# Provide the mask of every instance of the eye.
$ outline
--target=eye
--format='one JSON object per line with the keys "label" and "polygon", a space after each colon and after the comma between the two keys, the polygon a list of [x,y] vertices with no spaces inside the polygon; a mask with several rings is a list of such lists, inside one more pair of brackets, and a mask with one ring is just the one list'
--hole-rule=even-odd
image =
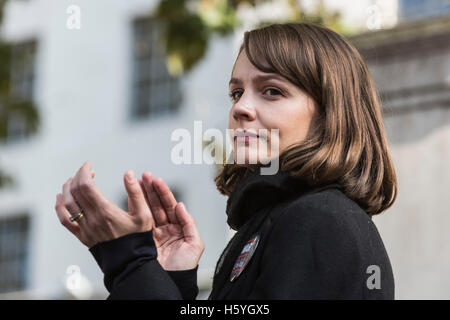
{"label": "eye", "polygon": [[[228,95],[230,98],[232,102],[236,102],[239,98],[240,96],[239,94],[236,98],[236,94],[242,93],[241,92],[241,90],[235,90],[231,92]],[[279,89],[273,88],[268,88],[263,92],[272,91],[272,94],[269,94],[269,96],[283,95],[281,91]]]}
{"label": "eye", "polygon": [[282,95],[281,91],[275,88],[268,88],[263,92],[272,91],[273,93],[277,93],[278,95]]}
{"label": "eye", "polygon": [[239,90],[235,90],[235,91],[230,92],[228,95],[233,103],[234,102],[239,98],[236,98],[235,94],[240,92]]}

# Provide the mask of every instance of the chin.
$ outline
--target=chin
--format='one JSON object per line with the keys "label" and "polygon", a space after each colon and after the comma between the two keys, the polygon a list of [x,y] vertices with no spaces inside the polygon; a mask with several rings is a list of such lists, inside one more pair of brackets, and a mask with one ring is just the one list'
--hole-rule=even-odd
{"label": "chin", "polygon": [[[246,147],[246,150],[240,152],[245,152],[245,157],[241,157],[239,164],[237,160],[237,154],[235,151],[234,157],[234,161],[237,165],[245,167],[256,166],[261,164],[260,158],[258,155],[258,151],[256,150],[248,150]],[[251,160],[252,162],[249,161]]]}

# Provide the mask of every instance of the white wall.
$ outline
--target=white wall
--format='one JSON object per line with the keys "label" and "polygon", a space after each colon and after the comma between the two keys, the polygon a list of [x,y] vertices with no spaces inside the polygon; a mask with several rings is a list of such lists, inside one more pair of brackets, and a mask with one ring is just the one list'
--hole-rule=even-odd
{"label": "white wall", "polygon": [[[0,190],[0,215],[13,214],[22,208],[32,215],[30,250],[29,281],[29,297],[42,299],[64,296],[63,281],[68,265],[78,265],[95,288],[100,297],[106,296],[101,273],[89,251],[71,234],[60,225],[54,210],[56,192],[61,192],[62,185],[87,160],[92,161],[96,175],[95,180],[106,195],[119,204],[125,195],[122,176],[127,169],[134,169],[138,175],[147,170],[164,178],[170,184],[178,187],[189,210],[195,217],[207,248],[200,263],[202,282],[210,280],[215,264],[228,236],[225,209],[226,198],[220,195],[213,181],[215,167],[206,165],[173,165],[170,160],[170,150],[176,143],[169,139],[174,128],[186,128],[192,132],[194,120],[203,120],[203,130],[213,127],[225,129],[228,117],[229,104],[227,83],[235,57],[231,39],[214,39],[206,58],[181,81],[184,99],[178,115],[133,122],[126,118],[130,107],[131,53],[131,20],[148,12],[156,2],[141,0],[37,0],[22,2],[12,2],[6,7],[3,31],[5,38],[19,40],[35,37],[38,41],[38,50],[35,95],[43,124],[38,135],[23,142],[0,147],[2,169],[13,175],[19,185],[15,190]],[[67,7],[73,3],[81,8],[81,30],[70,30],[66,27]]]}
{"label": "white wall", "polygon": [[[384,101],[384,106],[394,113],[384,118],[395,168],[398,176],[399,190],[398,198],[392,207],[374,219],[380,231],[393,266],[397,299],[450,299],[450,254],[450,234],[447,229],[450,224],[449,206],[450,172],[448,168],[450,161],[450,111],[449,107],[450,95],[450,52],[448,49],[436,53],[424,51],[420,56],[409,57],[401,55],[388,61],[372,61],[369,66],[380,91],[397,93],[396,98]],[[438,83],[440,89],[422,90]],[[401,90],[409,88],[410,92],[406,94],[399,94]],[[399,112],[398,107],[408,111]]]}

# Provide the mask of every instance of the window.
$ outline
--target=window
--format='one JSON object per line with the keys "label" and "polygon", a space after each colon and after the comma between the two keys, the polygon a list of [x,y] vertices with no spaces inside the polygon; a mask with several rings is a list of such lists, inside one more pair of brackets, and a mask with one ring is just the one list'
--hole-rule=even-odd
{"label": "window", "polygon": [[[36,43],[35,39],[12,45],[11,71],[10,86],[11,97],[26,102],[33,102],[33,93],[35,78],[35,67]],[[7,140],[9,141],[20,140],[30,135],[23,113],[10,113],[7,120]]]}
{"label": "window", "polygon": [[166,66],[165,57],[163,50],[158,44],[158,24],[149,17],[135,19],[133,23],[133,61],[132,106],[131,112],[133,119],[172,113],[178,110],[181,100],[181,92],[178,78],[170,75]]}
{"label": "window", "polygon": [[11,91],[12,95],[25,100],[33,100],[33,90],[35,74],[36,41],[31,40],[14,45],[13,44],[12,51]]}
{"label": "window", "polygon": [[28,253],[29,218],[27,215],[22,215],[11,218],[4,218],[0,220],[0,292],[5,292],[23,290],[26,286],[26,268]]}
{"label": "window", "polygon": [[410,21],[433,17],[448,15],[450,12],[450,2],[447,0],[435,0],[431,1],[427,0],[399,0],[399,14],[400,18],[404,21]]}

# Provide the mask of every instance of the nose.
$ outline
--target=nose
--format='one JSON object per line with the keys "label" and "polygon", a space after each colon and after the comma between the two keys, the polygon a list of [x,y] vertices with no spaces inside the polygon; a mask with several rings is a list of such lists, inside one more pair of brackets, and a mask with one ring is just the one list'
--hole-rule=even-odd
{"label": "nose", "polygon": [[245,97],[241,96],[238,102],[233,106],[232,111],[233,118],[237,121],[241,120],[253,121],[256,117],[256,111],[252,104],[250,100],[242,99]]}

